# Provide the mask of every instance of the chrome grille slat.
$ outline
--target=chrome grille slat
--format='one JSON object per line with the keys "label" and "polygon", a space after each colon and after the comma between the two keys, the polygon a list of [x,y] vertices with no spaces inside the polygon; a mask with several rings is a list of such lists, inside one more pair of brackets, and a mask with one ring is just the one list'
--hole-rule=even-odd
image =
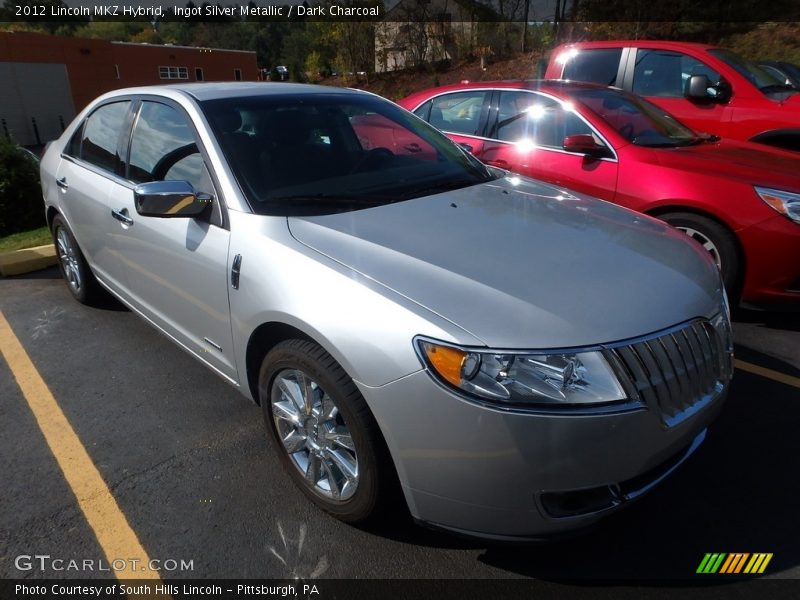
{"label": "chrome grille slat", "polygon": [[689,395],[685,390],[684,375],[682,372],[681,364],[676,361],[676,358],[670,350],[670,335],[665,335],[656,339],[653,344],[658,346],[661,353],[666,357],[666,361],[662,360],[662,364],[664,364],[668,379],[673,385],[670,386],[671,393],[670,400],[671,407],[675,413],[680,412],[684,408],[683,399]]}
{"label": "chrome grille slat", "polygon": [[633,346],[634,351],[643,363],[648,371],[650,383],[653,387],[658,398],[659,405],[666,409],[669,404],[669,390],[664,379],[663,372],[651,352],[649,346],[645,343],[641,343]]}
{"label": "chrome grille slat", "polygon": [[657,403],[654,391],[648,382],[648,376],[644,366],[638,358],[634,351],[628,347],[615,348],[614,351],[620,362],[625,367],[631,383],[635,388],[641,399],[645,404],[650,405]]}
{"label": "chrome grille slat", "polygon": [[[673,363],[677,361],[680,365],[681,371],[681,375],[678,379],[682,382],[683,400],[687,401],[692,397],[696,397],[695,385],[696,381],[693,371],[693,364],[687,360],[687,355],[691,356],[689,349],[686,347],[682,336],[673,333],[669,335],[670,346],[674,349]],[[687,405],[682,403],[682,409]]]}
{"label": "chrome grille slat", "polygon": [[702,389],[700,363],[701,363],[699,358],[701,355],[700,350],[695,341],[693,346],[693,336],[690,336],[685,329],[678,332],[683,339],[688,350],[688,355],[691,356],[692,365],[692,375],[690,378],[692,385],[693,394],[696,398],[702,395]]}
{"label": "chrome grille slat", "polygon": [[705,335],[705,338],[708,343],[709,353],[710,351],[709,368],[711,376],[706,382],[706,392],[711,390],[720,376],[720,372],[718,356],[721,349],[718,341],[718,337],[713,330],[709,330],[705,325],[702,329]]}
{"label": "chrome grille slat", "polygon": [[701,381],[704,388],[707,386],[707,382],[711,377],[711,371],[709,368],[709,352],[707,344],[707,338],[702,331],[698,332],[696,327],[692,327],[690,331],[697,341],[702,357],[702,377]]}
{"label": "chrome grille slat", "polygon": [[700,407],[694,406],[708,401],[712,394],[720,390],[724,374],[719,354],[726,352],[727,344],[723,334],[716,332],[709,321],[697,320],[681,328],[613,348],[614,355],[621,365],[624,375],[646,405],[659,412],[662,420],[667,426],[673,425]]}

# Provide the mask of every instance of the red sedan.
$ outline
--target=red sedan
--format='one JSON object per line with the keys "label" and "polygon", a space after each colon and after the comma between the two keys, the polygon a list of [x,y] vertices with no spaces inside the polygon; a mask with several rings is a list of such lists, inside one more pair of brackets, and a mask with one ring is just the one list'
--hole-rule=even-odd
{"label": "red sedan", "polygon": [[601,198],[657,217],[686,232],[710,252],[721,269],[729,294],[746,304],[800,306],[800,160],[795,154],[751,143],[721,139],[693,131],[655,105],[621,90],[589,84],[559,81],[469,82],[419,92],[398,103],[439,129],[488,164]]}

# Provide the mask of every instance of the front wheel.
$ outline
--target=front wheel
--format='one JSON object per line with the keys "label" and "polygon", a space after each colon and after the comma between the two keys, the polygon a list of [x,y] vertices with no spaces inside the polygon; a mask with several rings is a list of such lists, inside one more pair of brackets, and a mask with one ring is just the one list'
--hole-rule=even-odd
{"label": "front wheel", "polygon": [[729,297],[734,298],[739,290],[744,278],[741,269],[741,262],[735,238],[733,234],[725,227],[712,219],[692,213],[666,213],[657,217],[680,230],[699,243],[707,250],[720,270]]}
{"label": "front wheel", "polygon": [[331,356],[315,343],[297,339],[282,342],[273,348],[264,359],[259,376],[259,395],[267,427],[284,465],[297,486],[316,504],[343,521],[352,523],[365,521],[377,512],[391,476],[384,444],[376,423],[365,402],[352,380]]}

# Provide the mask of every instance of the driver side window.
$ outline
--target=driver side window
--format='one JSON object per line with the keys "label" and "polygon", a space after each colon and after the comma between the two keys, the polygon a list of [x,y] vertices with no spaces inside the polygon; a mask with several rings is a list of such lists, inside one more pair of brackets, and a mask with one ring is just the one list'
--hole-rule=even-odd
{"label": "driver side window", "polygon": [[213,187],[202,157],[196,144],[193,133],[185,117],[172,107],[155,102],[144,101],[142,104],[132,137],[129,160],[128,179],[136,183],[177,180],[189,182],[196,191],[213,195]]}

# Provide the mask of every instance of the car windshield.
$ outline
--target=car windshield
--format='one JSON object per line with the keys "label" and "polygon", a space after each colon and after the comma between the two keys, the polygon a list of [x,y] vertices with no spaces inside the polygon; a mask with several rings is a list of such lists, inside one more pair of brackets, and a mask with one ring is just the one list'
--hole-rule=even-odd
{"label": "car windshield", "polygon": [[585,106],[602,119],[628,141],[640,146],[657,147],[673,147],[694,144],[706,139],[682,124],[669,114],[647,101],[635,96],[611,88],[576,89],[570,93],[572,98]]}
{"label": "car windshield", "polygon": [[770,72],[728,50],[720,49],[710,49],[709,53],[727,64],[747,79],[762,92],[766,94],[792,91],[794,88]]}
{"label": "car windshield", "polygon": [[254,211],[260,214],[291,215],[319,214],[357,210],[479,184],[497,177],[490,170],[426,123],[389,102],[373,96],[336,93],[316,93],[292,95],[269,95],[204,101],[201,105],[234,174]]}

